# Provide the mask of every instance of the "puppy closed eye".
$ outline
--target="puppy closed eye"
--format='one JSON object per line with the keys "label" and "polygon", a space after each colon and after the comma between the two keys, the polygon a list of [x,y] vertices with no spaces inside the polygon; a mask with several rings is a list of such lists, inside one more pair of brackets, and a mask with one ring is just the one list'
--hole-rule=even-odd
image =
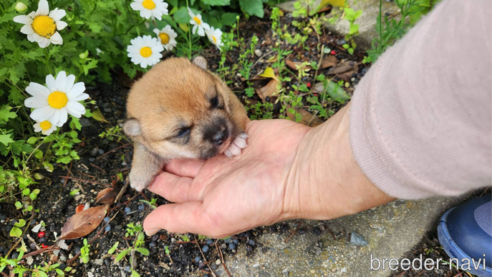
{"label": "puppy closed eye", "polygon": [[183,127],[185,128],[181,128],[176,136],[178,138],[183,138],[189,135],[191,130],[191,127]]}
{"label": "puppy closed eye", "polygon": [[223,109],[224,107],[223,103],[220,103],[220,100],[218,96],[213,97],[215,98],[210,99],[210,104],[212,109],[216,109],[215,108],[219,109]]}

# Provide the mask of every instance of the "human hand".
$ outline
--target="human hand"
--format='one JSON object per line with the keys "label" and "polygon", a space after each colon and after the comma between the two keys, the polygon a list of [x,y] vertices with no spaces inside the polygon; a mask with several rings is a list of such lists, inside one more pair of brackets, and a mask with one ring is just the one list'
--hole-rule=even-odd
{"label": "human hand", "polygon": [[312,128],[286,120],[269,120],[249,122],[246,129],[249,145],[240,156],[229,159],[222,155],[206,161],[196,160],[174,160],[164,167],[166,171],[159,175],[148,189],[175,203],[161,206],[148,215],[144,223],[144,229],[149,236],[163,229],[172,232],[185,233],[189,232],[219,238],[245,231],[258,226],[269,225],[290,218],[322,219],[326,220],[356,213],[388,202],[394,199],[375,186],[364,174],[356,162],[352,152],[349,137],[349,104],[320,126]]}
{"label": "human hand", "polygon": [[174,203],[160,206],[145,218],[144,227],[148,236],[162,229],[172,232],[184,233],[190,232],[219,238],[245,231],[258,226],[271,224],[283,220],[284,209],[283,205],[286,188],[286,180],[295,156],[297,147],[305,134],[310,128],[303,125],[286,120],[262,120],[247,123],[246,132],[249,136],[248,141],[249,145],[240,156],[229,158],[221,155],[205,161],[201,160],[181,159],[173,160],[165,166],[165,171],[159,175],[148,189]]}

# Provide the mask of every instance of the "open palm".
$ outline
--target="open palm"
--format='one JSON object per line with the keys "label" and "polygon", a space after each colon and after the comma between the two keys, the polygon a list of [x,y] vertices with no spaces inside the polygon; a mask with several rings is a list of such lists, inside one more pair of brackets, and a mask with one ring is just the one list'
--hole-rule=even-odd
{"label": "open palm", "polygon": [[268,225],[283,220],[283,208],[287,177],[296,153],[296,149],[309,127],[286,120],[264,120],[262,121],[252,121],[247,124],[246,132],[249,136],[248,141],[248,146],[239,157],[229,158],[221,155],[205,161],[201,160],[184,159],[174,160],[167,164],[164,172],[159,175],[148,189],[174,203],[160,206],[146,217],[144,224],[145,231],[148,235],[156,233],[161,229],[165,229],[170,232],[184,233],[189,232],[215,237],[224,237],[263,225]]}

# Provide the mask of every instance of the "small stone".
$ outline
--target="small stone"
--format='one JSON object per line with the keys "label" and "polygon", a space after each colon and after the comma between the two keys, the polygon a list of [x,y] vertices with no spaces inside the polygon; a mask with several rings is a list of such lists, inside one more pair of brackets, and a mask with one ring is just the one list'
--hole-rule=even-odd
{"label": "small stone", "polygon": [[257,57],[261,57],[262,55],[262,51],[258,49],[257,48],[254,52]]}
{"label": "small stone", "polygon": [[368,243],[364,238],[364,237],[360,235],[355,232],[353,232],[351,233],[350,242],[351,244],[357,246],[364,246],[368,245]]}
{"label": "small stone", "polygon": [[149,245],[149,247],[154,248],[155,246],[155,242],[150,242]]}
{"label": "small stone", "polygon": [[129,207],[125,207],[124,211],[126,212],[124,213],[128,213],[127,214],[131,212],[131,208]]}
{"label": "small stone", "polygon": [[226,249],[227,247],[228,246],[224,243],[220,245],[221,250],[222,249]]}
{"label": "small stone", "polygon": [[212,264],[211,267],[212,270],[215,270],[219,267],[215,264]]}
{"label": "small stone", "polygon": [[99,155],[103,155],[104,154],[104,150],[102,149],[98,149],[98,153]]}
{"label": "small stone", "polygon": [[229,243],[229,248],[230,250],[234,250],[236,247],[237,246],[233,243]]}
{"label": "small stone", "polygon": [[126,265],[124,269],[125,271],[130,273],[131,272],[131,268],[128,264],[127,267]]}
{"label": "small stone", "polygon": [[105,217],[104,220],[104,222],[108,223],[109,221],[110,223],[111,218],[109,217]]}
{"label": "small stone", "polygon": [[246,248],[247,251],[249,252],[253,251],[253,248],[249,245],[247,245]]}
{"label": "small stone", "polygon": [[91,157],[87,160],[89,160],[89,162],[93,163],[95,160],[95,158]]}
{"label": "small stone", "polygon": [[4,214],[0,214],[0,220],[4,221],[5,219],[6,221],[6,215]]}
{"label": "small stone", "polygon": [[233,243],[237,245],[239,243],[237,239],[235,239],[234,238]]}
{"label": "small stone", "polygon": [[213,240],[211,239],[207,239],[206,244],[208,245],[212,245],[213,244]]}
{"label": "small stone", "polygon": [[46,238],[45,237],[41,237],[40,239],[39,237],[39,242],[42,243],[46,242]]}
{"label": "small stone", "polygon": [[202,259],[198,256],[196,256],[194,261],[197,263],[199,263],[201,260]]}
{"label": "small stone", "polygon": [[92,156],[96,156],[98,152],[99,148],[97,146],[95,147],[90,151],[90,155]]}
{"label": "small stone", "polygon": [[250,239],[248,242],[249,245],[254,246],[256,245],[255,241],[254,241]]}
{"label": "small stone", "polygon": [[347,41],[345,39],[341,39],[337,41],[336,44],[338,45],[342,45],[347,44]]}
{"label": "small stone", "polygon": [[109,224],[105,227],[105,231],[108,232],[111,230],[111,225]]}
{"label": "small stone", "polygon": [[138,206],[138,210],[144,210],[145,208],[146,207],[142,204]]}
{"label": "small stone", "polygon": [[35,243],[31,243],[30,246],[30,247],[32,250],[36,250],[37,249],[37,245]]}
{"label": "small stone", "polygon": [[217,264],[215,265],[220,265],[221,264],[221,260],[219,259],[217,259],[215,263]]}
{"label": "small stone", "polygon": [[202,247],[202,251],[205,253],[207,253],[209,249],[209,247],[210,246],[206,245]]}

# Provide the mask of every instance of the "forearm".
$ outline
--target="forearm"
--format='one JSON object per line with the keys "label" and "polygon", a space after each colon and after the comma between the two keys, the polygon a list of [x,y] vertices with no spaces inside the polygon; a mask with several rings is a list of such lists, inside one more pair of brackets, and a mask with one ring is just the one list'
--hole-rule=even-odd
{"label": "forearm", "polygon": [[349,139],[350,103],[328,121],[323,124],[308,131],[300,143],[286,182],[286,189],[284,205],[284,218],[330,219],[356,213],[388,202],[393,199],[378,188],[365,176],[354,158]]}
{"label": "forearm", "polygon": [[488,0],[465,1],[455,0],[445,0],[440,2],[431,13],[420,21],[407,35],[379,58],[359,84],[353,96],[350,126],[351,143],[355,159],[369,179],[388,194],[399,198],[414,199],[438,195],[458,195],[477,188],[491,185],[492,152],[491,148],[492,120],[492,73],[491,46],[492,2]]}

